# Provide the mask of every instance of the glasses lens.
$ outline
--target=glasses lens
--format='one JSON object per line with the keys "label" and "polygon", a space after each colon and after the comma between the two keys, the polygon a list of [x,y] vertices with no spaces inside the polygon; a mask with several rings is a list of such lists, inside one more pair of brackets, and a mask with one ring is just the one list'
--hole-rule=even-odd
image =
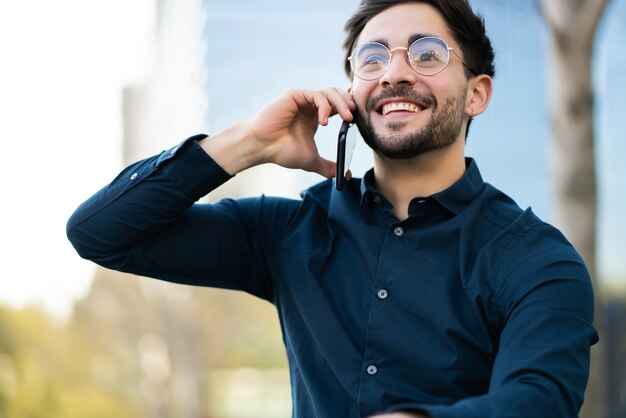
{"label": "glasses lens", "polygon": [[448,63],[449,57],[449,51],[446,43],[441,39],[433,37],[425,37],[414,42],[409,49],[409,55],[411,63],[417,72],[424,75],[433,75],[442,71]]}
{"label": "glasses lens", "polygon": [[390,56],[389,50],[384,45],[376,43],[366,43],[355,49],[351,57],[351,63],[352,71],[360,78],[367,80],[373,80],[382,76],[389,62]]}

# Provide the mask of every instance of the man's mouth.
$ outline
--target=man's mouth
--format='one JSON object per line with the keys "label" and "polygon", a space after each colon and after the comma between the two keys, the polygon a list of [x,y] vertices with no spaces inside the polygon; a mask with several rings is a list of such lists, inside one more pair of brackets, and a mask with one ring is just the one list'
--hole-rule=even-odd
{"label": "man's mouth", "polygon": [[405,115],[409,116],[413,114],[417,114],[428,109],[436,109],[437,105],[437,101],[433,95],[422,93],[415,91],[409,86],[399,86],[398,88],[386,90],[377,96],[370,98],[366,105],[366,109],[367,113],[376,113],[384,117],[396,115],[400,116]]}
{"label": "man's mouth", "polygon": [[378,110],[378,112],[385,116],[393,112],[402,112],[417,113],[425,109],[425,108],[421,106],[414,103],[408,102],[391,102],[382,105]]}

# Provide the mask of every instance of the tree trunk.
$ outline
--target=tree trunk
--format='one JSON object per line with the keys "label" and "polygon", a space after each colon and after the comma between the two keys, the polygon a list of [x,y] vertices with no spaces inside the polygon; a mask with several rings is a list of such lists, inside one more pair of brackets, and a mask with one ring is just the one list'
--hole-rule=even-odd
{"label": "tree trunk", "polygon": [[549,80],[551,103],[553,140],[551,146],[551,177],[554,194],[554,222],[578,250],[585,261],[592,277],[595,293],[595,325],[602,341],[593,347],[591,355],[591,372],[581,416],[588,418],[603,418],[607,416],[606,399],[606,369],[603,340],[604,332],[604,317],[596,266],[596,206],[597,200],[595,160],[593,134],[593,90],[591,84],[591,67],[594,35],[608,0],[542,0],[543,14],[551,32],[550,57],[550,75]]}

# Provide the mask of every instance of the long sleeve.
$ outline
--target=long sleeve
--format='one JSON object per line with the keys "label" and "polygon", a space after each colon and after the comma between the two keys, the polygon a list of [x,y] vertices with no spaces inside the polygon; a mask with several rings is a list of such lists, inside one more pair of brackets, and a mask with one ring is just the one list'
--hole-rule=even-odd
{"label": "long sleeve", "polygon": [[[76,210],[67,223],[67,236],[80,256],[108,268],[185,284],[240,289],[267,299],[271,298],[271,287],[268,283],[256,224],[243,215],[240,203],[228,199],[215,205],[193,203],[228,180],[230,176],[205,153],[197,143],[204,135],[188,138],[177,146],[150,158],[138,162],[125,169],[109,184],[85,202]],[[247,202],[252,212],[263,203],[258,199]]]}

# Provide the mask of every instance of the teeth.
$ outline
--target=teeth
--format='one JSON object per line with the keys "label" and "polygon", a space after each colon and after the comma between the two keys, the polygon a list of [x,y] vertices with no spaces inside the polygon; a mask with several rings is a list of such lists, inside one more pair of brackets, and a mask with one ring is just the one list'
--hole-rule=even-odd
{"label": "teeth", "polygon": [[382,107],[382,115],[386,115],[391,112],[396,111],[407,111],[415,113],[419,112],[420,108],[416,105],[412,103],[402,102],[393,102],[395,103],[390,103]]}

